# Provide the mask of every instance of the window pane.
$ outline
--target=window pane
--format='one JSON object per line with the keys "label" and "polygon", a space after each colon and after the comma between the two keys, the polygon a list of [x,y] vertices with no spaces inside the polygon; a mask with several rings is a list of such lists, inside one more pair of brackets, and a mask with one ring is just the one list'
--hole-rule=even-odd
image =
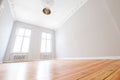
{"label": "window pane", "polygon": [[28,52],[29,48],[30,40],[30,38],[25,37],[23,41],[22,52]]}
{"label": "window pane", "polygon": [[25,36],[26,36],[30,37],[31,35],[31,30],[27,29],[25,31]]}
{"label": "window pane", "polygon": [[46,48],[47,46],[47,51],[45,52],[51,52],[51,40],[47,40],[47,44]]}
{"label": "window pane", "polygon": [[13,52],[20,52],[21,47],[22,43],[23,37],[17,36],[15,40],[14,49],[13,47]]}
{"label": "window pane", "polygon": [[47,35],[47,33],[43,32],[42,35],[42,40],[43,38],[46,39]]}
{"label": "window pane", "polygon": [[25,29],[23,28],[19,28],[17,34],[17,35],[22,36],[24,35]]}
{"label": "window pane", "polygon": [[41,52],[46,52],[46,40],[44,39],[42,39],[41,44]]}
{"label": "window pane", "polygon": [[47,39],[51,39],[51,34],[48,33],[47,35]]}

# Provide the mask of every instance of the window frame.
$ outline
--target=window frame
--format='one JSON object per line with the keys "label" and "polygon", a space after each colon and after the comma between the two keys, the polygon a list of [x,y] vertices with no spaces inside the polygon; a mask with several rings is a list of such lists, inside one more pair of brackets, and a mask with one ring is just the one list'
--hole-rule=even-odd
{"label": "window frame", "polygon": [[[54,46],[53,41],[53,34],[49,32],[43,31],[41,33],[40,40],[41,38],[40,45],[40,53],[44,54],[48,54],[53,53],[53,44]],[[45,45],[45,52],[42,52],[41,48],[42,44],[42,40],[45,40],[46,44]],[[49,48],[51,48],[50,52],[47,52],[47,40],[50,40],[51,47]],[[46,39],[44,38],[42,38],[42,33],[50,34],[51,35],[51,39],[47,39],[47,35],[46,34]]]}
{"label": "window frame", "polygon": [[[17,27],[13,28],[13,33],[11,35],[11,41],[8,43],[10,43],[9,47],[10,47],[9,53],[18,54],[26,54],[30,53],[31,39],[32,33],[32,29],[31,28],[20,26],[22,27]],[[31,36],[28,38],[30,39],[29,44],[28,52],[22,52],[21,49],[22,51],[22,47],[24,40],[24,38],[28,36],[23,35],[23,38],[20,52],[14,52],[13,50],[15,43],[16,37],[17,37],[16,33],[19,29],[20,28],[24,28],[26,30],[27,29],[31,30]]]}
{"label": "window frame", "polygon": [[[50,58],[55,58],[56,54],[55,56],[56,49],[55,51],[55,31],[53,30],[41,27],[28,24],[21,22],[16,21],[16,23],[15,21],[11,30],[11,33],[9,37],[9,42],[8,40],[7,46],[4,57],[4,61],[8,61],[12,60],[12,58],[14,54],[17,54],[20,55],[18,54],[22,55],[23,54],[27,56],[28,58],[28,60],[41,60],[43,57],[44,56],[48,55],[52,57]],[[14,49],[12,49],[14,45],[15,39],[15,33],[17,28],[26,28],[31,30],[31,35],[29,48],[29,52],[27,53],[18,53],[14,52],[13,54],[12,50]],[[51,41],[52,39],[51,44],[52,42],[51,51],[50,53],[41,53],[41,34],[42,32],[49,33],[52,35],[52,38]]]}

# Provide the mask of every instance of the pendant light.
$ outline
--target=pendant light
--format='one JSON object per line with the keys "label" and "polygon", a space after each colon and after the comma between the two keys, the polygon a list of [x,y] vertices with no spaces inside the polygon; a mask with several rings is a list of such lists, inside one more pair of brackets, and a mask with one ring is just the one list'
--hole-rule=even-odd
{"label": "pendant light", "polygon": [[43,10],[42,10],[45,15],[50,15],[51,13],[51,9],[50,9],[54,4],[54,0],[42,0],[42,3],[41,1],[43,8],[44,6]]}

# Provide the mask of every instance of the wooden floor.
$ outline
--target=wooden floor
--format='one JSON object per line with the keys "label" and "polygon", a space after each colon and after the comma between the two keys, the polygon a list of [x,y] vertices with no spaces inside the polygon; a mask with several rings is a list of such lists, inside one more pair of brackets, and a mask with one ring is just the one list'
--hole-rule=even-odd
{"label": "wooden floor", "polygon": [[41,61],[37,62],[19,63],[1,64],[0,65],[0,80],[120,80],[120,60],[53,60],[51,61]]}

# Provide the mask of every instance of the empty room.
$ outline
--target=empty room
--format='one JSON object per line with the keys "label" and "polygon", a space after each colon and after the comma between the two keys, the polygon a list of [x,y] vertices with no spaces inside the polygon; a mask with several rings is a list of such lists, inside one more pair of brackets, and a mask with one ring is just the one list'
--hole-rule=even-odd
{"label": "empty room", "polygon": [[120,80],[120,0],[0,0],[0,80]]}

